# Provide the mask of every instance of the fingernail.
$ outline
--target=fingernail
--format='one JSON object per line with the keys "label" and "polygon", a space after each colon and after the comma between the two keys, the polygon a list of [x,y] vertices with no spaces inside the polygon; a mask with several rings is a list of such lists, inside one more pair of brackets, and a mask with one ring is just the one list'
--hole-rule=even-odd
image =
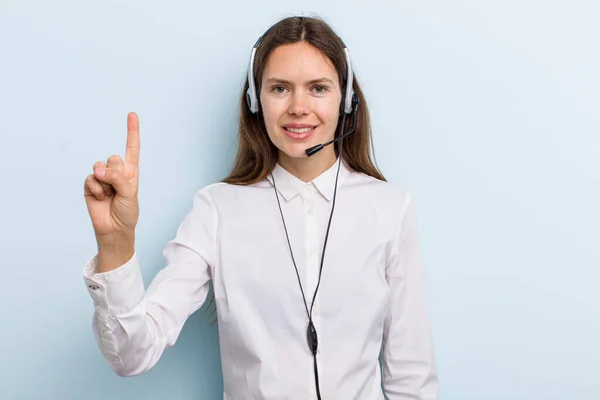
{"label": "fingernail", "polygon": [[100,177],[104,177],[106,173],[105,169],[96,169],[96,174]]}

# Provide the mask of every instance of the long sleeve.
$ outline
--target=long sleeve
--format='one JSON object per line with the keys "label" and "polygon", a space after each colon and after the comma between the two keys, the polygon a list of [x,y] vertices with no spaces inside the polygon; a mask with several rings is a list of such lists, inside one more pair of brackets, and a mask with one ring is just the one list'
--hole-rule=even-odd
{"label": "long sleeve", "polygon": [[215,206],[205,189],[198,192],[194,198],[193,206],[180,225],[175,238],[167,243],[162,253],[167,264],[156,276],[145,292],[137,253],[125,264],[114,270],[103,273],[96,273],[97,255],[83,269],[84,280],[94,304],[92,328],[97,343],[104,357],[112,369],[120,376],[138,375],[152,368],[158,361],[165,350],[175,344],[187,318],[201,307],[207,296],[211,277],[210,268],[213,264],[217,231],[217,218]]}
{"label": "long sleeve", "polygon": [[425,292],[425,288],[421,264],[417,226],[414,207],[411,196],[407,195],[401,211],[401,217],[394,239],[391,244],[386,269],[386,276],[390,292],[390,302],[384,325],[383,350],[382,358],[383,370],[383,383],[386,399],[395,400],[438,400],[438,380]]}

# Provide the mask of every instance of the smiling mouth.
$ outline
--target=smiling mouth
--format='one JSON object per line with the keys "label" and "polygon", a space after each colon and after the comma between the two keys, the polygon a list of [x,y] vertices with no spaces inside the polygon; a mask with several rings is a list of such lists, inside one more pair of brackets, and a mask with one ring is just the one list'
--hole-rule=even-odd
{"label": "smiling mouth", "polygon": [[317,126],[313,126],[311,127],[295,128],[287,127],[283,127],[283,129],[287,131],[292,133],[299,134],[307,133],[317,128],[315,127]]}
{"label": "smiling mouth", "polygon": [[308,139],[313,135],[316,130],[317,126],[294,127],[284,126],[283,130],[286,136],[291,139],[297,141],[304,141]]}

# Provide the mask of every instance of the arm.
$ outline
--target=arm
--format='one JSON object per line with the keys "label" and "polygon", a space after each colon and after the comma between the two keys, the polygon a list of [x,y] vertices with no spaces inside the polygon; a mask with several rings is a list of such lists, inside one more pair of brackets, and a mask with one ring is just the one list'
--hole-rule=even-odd
{"label": "arm", "polygon": [[215,206],[204,189],[195,195],[192,209],[180,224],[176,237],[165,245],[163,253],[167,265],[159,272],[145,292],[139,264],[136,253],[123,265],[109,272],[97,273],[97,256],[84,268],[83,276],[95,308],[92,327],[96,341],[104,357],[112,369],[120,376],[138,375],[153,367],[166,349],[174,345],[188,317],[201,307],[209,291],[210,267],[213,263],[217,226]]}
{"label": "arm", "polygon": [[433,349],[421,264],[418,240],[417,226],[412,198],[409,194],[402,205],[400,221],[390,248],[386,270],[386,276],[390,292],[390,302],[384,326],[382,363],[383,369],[383,383],[386,399],[403,400],[438,400],[438,381]]}

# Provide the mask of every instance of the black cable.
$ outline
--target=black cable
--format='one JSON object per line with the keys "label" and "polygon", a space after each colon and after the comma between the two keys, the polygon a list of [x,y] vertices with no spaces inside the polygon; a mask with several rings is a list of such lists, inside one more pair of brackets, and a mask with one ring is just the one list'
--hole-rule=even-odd
{"label": "black cable", "polygon": [[[316,358],[318,347],[318,336],[312,320],[312,313],[316,297],[320,284],[326,247],[336,200],[338,181],[342,157],[342,148],[343,138],[341,138],[340,143],[339,155],[338,156],[339,160],[335,183],[331,210],[325,237],[319,272],[319,276],[317,284],[309,311],[301,281],[293,253],[288,232],[277,191],[274,177],[271,171],[271,176],[275,193],[281,216],[290,252],[300,288],[309,320],[307,331],[307,337],[309,348],[313,354],[316,391],[318,400],[321,400],[320,388],[318,374],[317,358]],[[342,132],[345,124],[346,114],[344,113],[342,120],[340,132]]]}

